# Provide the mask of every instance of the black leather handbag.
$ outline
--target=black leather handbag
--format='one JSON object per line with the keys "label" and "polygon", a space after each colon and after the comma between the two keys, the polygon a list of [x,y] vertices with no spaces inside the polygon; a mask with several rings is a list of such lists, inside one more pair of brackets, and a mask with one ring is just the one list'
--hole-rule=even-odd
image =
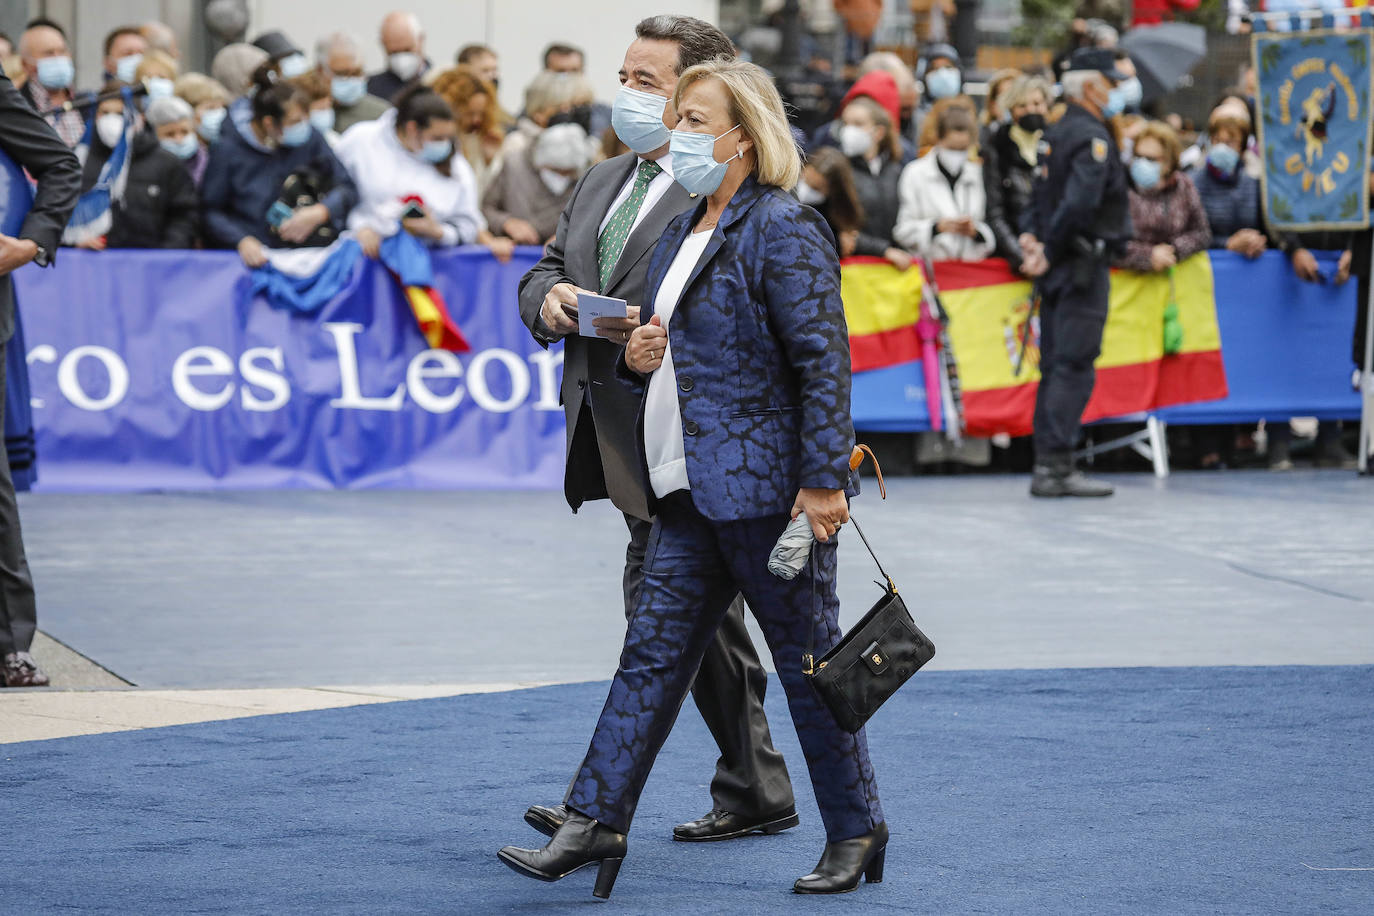
{"label": "black leather handbag", "polygon": [[859,731],[874,713],[918,670],[934,657],[935,645],[916,625],[893,581],[886,573],[858,524],[851,515],[850,520],[886,582],[884,594],[849,632],[819,660],[814,659],[816,624],[821,613],[815,590],[816,572],[814,551],[811,560],[814,616],[803,661],[803,670],[821,700],[831,711],[840,726],[851,733]]}

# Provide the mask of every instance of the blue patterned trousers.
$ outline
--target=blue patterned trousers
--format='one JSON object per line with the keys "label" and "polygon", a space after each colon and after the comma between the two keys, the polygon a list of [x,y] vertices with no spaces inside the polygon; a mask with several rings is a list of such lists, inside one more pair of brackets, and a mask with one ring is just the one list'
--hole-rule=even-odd
{"label": "blue patterned trousers", "polygon": [[[742,593],[762,628],[789,703],[829,841],[833,842],[869,833],[883,818],[864,733],[850,734],[838,727],[801,672],[801,659],[814,618],[812,581],[807,571],[788,583],[767,572],[767,557],[789,519],[785,516],[717,523],[700,516],[685,492],[663,500],[649,540],[638,607],[630,620],[620,663],[586,756],[567,800],[570,807],[620,832],[627,832],[652,765],[673,725],[706,650],[736,593]],[[818,656],[839,640],[835,541],[816,547],[816,598],[821,610],[816,640]]]}

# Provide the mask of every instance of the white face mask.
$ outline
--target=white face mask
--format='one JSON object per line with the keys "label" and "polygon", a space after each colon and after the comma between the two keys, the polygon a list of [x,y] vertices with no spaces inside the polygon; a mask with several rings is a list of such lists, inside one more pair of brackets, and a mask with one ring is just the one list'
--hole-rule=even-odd
{"label": "white face mask", "polygon": [[959,174],[969,158],[968,150],[956,150],[941,148],[937,148],[936,153],[938,161],[945,171],[952,175]]}
{"label": "white face mask", "polygon": [[412,52],[398,52],[388,55],[388,66],[392,73],[404,81],[409,81],[419,73],[424,61],[419,55]]}
{"label": "white face mask", "polygon": [[539,173],[541,180],[545,186],[553,195],[558,196],[564,193],[573,182],[572,177],[549,168],[540,168]]}
{"label": "white face mask", "polygon": [[814,207],[818,207],[825,203],[826,199],[826,195],[819,191],[803,180],[798,184],[796,189],[799,201],[803,204]]}
{"label": "white face mask", "polygon": [[841,151],[848,157],[852,158],[866,155],[872,148],[874,144],[873,134],[867,129],[856,125],[844,125],[841,129],[839,138]]}
{"label": "white face mask", "polygon": [[96,134],[104,145],[112,149],[118,144],[124,133],[125,121],[123,114],[109,113],[97,117],[95,123]]}

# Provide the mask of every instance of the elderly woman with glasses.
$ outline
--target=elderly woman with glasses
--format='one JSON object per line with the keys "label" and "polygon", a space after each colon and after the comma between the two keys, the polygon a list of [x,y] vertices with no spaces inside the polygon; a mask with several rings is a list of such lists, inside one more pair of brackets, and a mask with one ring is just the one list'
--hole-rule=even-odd
{"label": "elderly woman with glasses", "polygon": [[[568,794],[569,818],[543,849],[503,848],[499,858],[521,874],[551,882],[585,866],[598,865],[597,897],[610,895],[639,796],[706,650],[735,595],[743,592],[768,641],[808,766],[828,840],[818,866],[793,884],[797,893],[840,893],[882,877],[888,835],[863,730],[853,735],[841,729],[810,687],[799,664],[811,631],[826,650],[838,641],[835,536],[848,517],[849,457],[853,444],[848,343],[834,240],[822,217],[787,193],[799,182],[801,165],[779,96],[768,74],[753,64],[716,60],[683,72],[673,101],[680,120],[672,134],[673,178],[699,201],[670,224],[651,258],[641,319],[623,354],[623,375],[641,387],[641,454],[655,513],[637,611],[631,616],[621,660],[582,767]],[[816,539],[811,570],[787,582],[767,572],[768,556],[785,527],[804,510]]]}

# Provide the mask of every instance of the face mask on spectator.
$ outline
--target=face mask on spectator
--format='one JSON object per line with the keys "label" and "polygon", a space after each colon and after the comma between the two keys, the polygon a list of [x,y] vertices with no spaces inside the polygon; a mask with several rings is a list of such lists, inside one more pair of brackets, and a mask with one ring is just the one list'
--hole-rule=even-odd
{"label": "face mask on spectator", "polygon": [[174,82],[166,77],[149,77],[144,80],[147,101],[152,101],[157,99],[171,97],[174,92]]}
{"label": "face mask on spectator", "polygon": [[299,147],[305,144],[310,139],[312,128],[311,122],[307,119],[284,127],[280,142],[283,147]]}
{"label": "face mask on spectator", "polygon": [[1033,133],[1044,130],[1045,125],[1045,120],[1044,115],[1037,113],[1027,113],[1016,119],[1017,126],[1029,133]]}
{"label": "face mask on spectator", "polygon": [[219,137],[222,125],[227,113],[226,108],[220,107],[205,110],[200,116],[200,123],[197,129],[198,134],[209,143],[216,142]]}
{"label": "face mask on spectator", "polygon": [[845,125],[841,128],[839,140],[841,150],[846,157],[854,158],[866,155],[874,146],[874,136],[868,129],[855,125]]}
{"label": "face mask on spectator", "polygon": [[715,159],[714,150],[715,142],[737,129],[737,125],[716,138],[710,135],[680,130],[672,131],[670,151],[673,157],[673,176],[675,181],[690,193],[708,195],[718,189],[724,178],[730,161],[740,156],[739,151],[723,164]]}
{"label": "face mask on spectator", "polygon": [[366,81],[362,76],[346,77],[340,77],[336,76],[331,79],[331,94],[334,100],[341,105],[350,106],[360,101],[366,93]]}
{"label": "face mask on spectator", "polygon": [[1124,97],[1124,108],[1129,109],[1138,108],[1143,100],[1143,87],[1138,77],[1131,77],[1120,83],[1119,87]]}
{"label": "face mask on spectator", "polygon": [[403,81],[408,81],[415,77],[419,72],[423,62],[419,55],[412,52],[396,52],[388,56],[388,67],[392,73]]}
{"label": "face mask on spectator", "polygon": [[75,71],[71,56],[40,58],[36,64],[38,82],[46,88],[52,90],[62,90],[70,87],[74,81]]}
{"label": "face mask on spectator", "polygon": [[928,92],[933,99],[941,99],[953,97],[959,93],[961,86],[961,77],[959,71],[952,67],[946,67],[926,73],[925,85]]}
{"label": "face mask on spectator", "polygon": [[937,147],[936,152],[937,160],[944,170],[951,175],[957,175],[961,172],[969,157],[968,150],[956,150]]}
{"label": "face mask on spectator", "polygon": [[814,207],[818,207],[824,204],[826,200],[826,195],[819,191],[803,180],[797,186],[797,193],[799,201],[803,204]]}
{"label": "face mask on spectator", "polygon": [[96,118],[95,125],[95,132],[104,145],[112,149],[118,144],[125,131],[125,119],[122,114],[114,113],[107,113]]}
{"label": "face mask on spectator", "polygon": [[1109,90],[1107,104],[1100,110],[1104,119],[1114,118],[1122,113],[1125,107],[1125,95],[1120,87],[1114,87]]}
{"label": "face mask on spectator", "polygon": [[578,125],[569,123],[550,126],[541,132],[535,143],[533,160],[536,167],[580,173],[590,164],[592,153],[586,132]]}
{"label": "face mask on spectator", "polygon": [[662,120],[668,99],[664,97],[622,86],[615,100],[612,113],[612,125],[619,139],[637,154],[647,154],[663,146],[671,137],[671,132]]}
{"label": "face mask on spectator", "polygon": [[545,186],[553,195],[558,196],[564,193],[573,181],[572,177],[549,168],[540,168],[539,173],[541,180]]}
{"label": "face mask on spectator", "polygon": [[452,142],[446,139],[424,141],[419,156],[425,161],[432,164],[442,163],[452,155]]}
{"label": "face mask on spectator", "polygon": [[327,133],[333,130],[335,122],[335,111],[331,108],[325,109],[312,109],[309,113],[309,120],[312,126],[318,131],[322,133]]}
{"label": "face mask on spectator", "polygon": [[199,143],[194,133],[188,133],[178,141],[168,138],[159,141],[162,148],[175,155],[180,159],[187,160],[194,157],[199,148]]}
{"label": "face mask on spectator", "polygon": [[133,83],[136,78],[136,71],[143,58],[143,54],[130,54],[116,60],[115,75],[116,79],[124,83]]}
{"label": "face mask on spectator", "polygon": [[306,73],[309,69],[308,61],[303,54],[294,53],[280,59],[278,63],[278,70],[282,77],[288,79],[293,79]]}
{"label": "face mask on spectator", "polygon": [[1236,169],[1240,160],[1240,155],[1230,144],[1220,143],[1213,143],[1210,147],[1207,154],[1207,162],[1219,172],[1225,175],[1231,175]]}
{"label": "face mask on spectator", "polygon": [[1141,158],[1137,158],[1132,161],[1130,169],[1131,178],[1139,190],[1149,190],[1155,188],[1161,181],[1162,170],[1160,164],[1151,160]]}

